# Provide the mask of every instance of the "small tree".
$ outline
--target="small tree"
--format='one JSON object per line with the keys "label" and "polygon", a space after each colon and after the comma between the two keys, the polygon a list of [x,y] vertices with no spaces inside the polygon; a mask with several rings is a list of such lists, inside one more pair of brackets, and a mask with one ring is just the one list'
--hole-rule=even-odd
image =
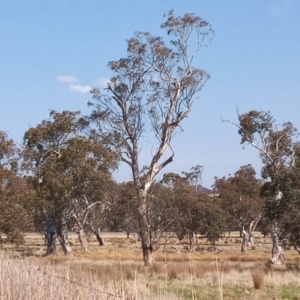
{"label": "small tree", "polygon": [[225,230],[225,214],[219,203],[218,199],[213,199],[205,194],[199,193],[197,187],[201,177],[202,169],[199,165],[195,167],[191,168],[191,172],[182,172],[183,176],[172,173],[164,174],[163,180],[162,182],[169,188],[169,192],[171,196],[170,206],[169,217],[172,221],[172,231],[175,232],[179,239],[183,239],[185,235],[188,235],[190,244],[189,249],[191,252],[195,252],[195,238],[197,233],[204,235],[213,245],[220,238]]}
{"label": "small tree", "polygon": [[[146,266],[152,263],[152,244],[149,220],[147,219],[148,199],[149,190],[157,174],[166,166],[173,161],[174,153],[163,160],[165,154],[171,147],[171,140],[177,130],[181,128],[181,123],[190,113],[195,96],[202,88],[209,77],[207,73],[201,69],[194,66],[194,55],[202,49],[204,40],[211,37],[213,32],[209,23],[201,18],[188,13],[181,17],[175,17],[173,11],[169,11],[166,22],[160,26],[166,30],[168,35],[173,36],[170,47],[167,46],[161,37],[153,36],[149,33],[136,32],[134,37],[127,40],[127,56],[116,61],[110,61],[109,66],[114,74],[108,85],[106,94],[102,94],[97,88],[92,91],[94,100],[91,104],[94,108],[90,118],[97,126],[99,135],[118,154],[120,159],[130,167],[138,201],[138,218],[144,262]],[[152,133],[158,142],[145,172],[141,172],[139,161],[141,142],[147,131]],[[190,49],[189,45],[194,45],[195,49]],[[195,40],[190,39],[194,33]]]}
{"label": "small tree", "polygon": [[229,221],[237,225],[242,235],[243,239],[241,250],[242,252],[246,252],[248,243],[253,243],[253,233],[263,214],[263,200],[260,196],[260,193],[262,185],[261,181],[255,178],[256,173],[251,165],[247,165],[241,167],[232,177],[216,179],[215,186],[218,190],[220,194],[221,203],[222,207],[230,217]]}

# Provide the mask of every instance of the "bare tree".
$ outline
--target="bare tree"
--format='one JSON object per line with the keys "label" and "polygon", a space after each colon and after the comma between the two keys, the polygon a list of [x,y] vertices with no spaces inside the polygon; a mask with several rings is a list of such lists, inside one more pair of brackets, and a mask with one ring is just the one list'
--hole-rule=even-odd
{"label": "bare tree", "polygon": [[[138,210],[141,239],[144,262],[146,266],[153,262],[151,232],[147,216],[148,196],[149,190],[157,174],[173,160],[174,154],[171,147],[171,139],[180,127],[182,122],[190,113],[195,96],[202,88],[210,76],[204,70],[197,68],[193,65],[194,57],[202,48],[206,39],[210,39],[213,34],[210,24],[201,18],[192,14],[186,14],[181,17],[175,17],[173,11],[170,11],[161,27],[166,30],[168,35],[173,36],[169,48],[161,37],[153,36],[149,33],[136,32],[134,37],[127,40],[127,56],[116,61],[110,61],[109,66],[114,74],[104,95],[97,88],[92,91],[94,101],[90,103],[94,108],[90,118],[97,124],[98,132],[105,142],[119,154],[120,159],[130,167],[138,199]],[[157,140],[157,144],[145,172],[141,173],[139,162],[141,143],[146,131],[152,132]],[[161,161],[169,148],[172,153],[163,161]],[[194,49],[190,49],[190,45],[195,46]]]}

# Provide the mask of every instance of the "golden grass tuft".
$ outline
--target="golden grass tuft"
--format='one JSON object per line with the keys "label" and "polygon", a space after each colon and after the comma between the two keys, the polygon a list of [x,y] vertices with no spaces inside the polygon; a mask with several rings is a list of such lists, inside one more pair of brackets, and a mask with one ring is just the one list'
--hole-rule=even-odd
{"label": "golden grass tuft", "polygon": [[264,285],[264,277],[265,275],[263,271],[261,270],[254,270],[253,272],[252,270],[251,276],[252,274],[252,278],[253,284],[255,289],[262,289]]}

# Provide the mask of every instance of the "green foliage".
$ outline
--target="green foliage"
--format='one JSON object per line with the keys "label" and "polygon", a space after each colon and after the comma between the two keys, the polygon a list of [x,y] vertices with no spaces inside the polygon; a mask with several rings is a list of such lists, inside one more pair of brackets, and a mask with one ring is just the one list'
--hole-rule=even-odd
{"label": "green foliage", "polygon": [[[254,111],[239,115],[239,133],[242,138],[241,143],[249,143],[258,150],[263,163],[262,176],[266,181],[261,191],[261,195],[266,198],[265,209],[265,223],[272,224],[275,238],[278,232],[281,241],[293,245],[297,248],[300,244],[299,225],[299,217],[298,208],[300,203],[299,198],[300,168],[299,143],[297,140],[298,135],[297,130],[292,123],[288,122],[284,123],[280,126],[276,123],[270,112]],[[273,242],[276,242],[274,237]]]}
{"label": "green foliage", "polygon": [[265,179],[272,179],[280,169],[291,166],[294,160],[293,156],[297,142],[294,141],[297,136],[297,130],[290,121],[282,124],[281,130],[270,113],[270,112],[257,111],[253,110],[249,112],[238,116],[239,120],[238,131],[241,137],[241,143],[249,143],[258,150],[263,163],[262,176]]}
{"label": "green foliage", "polygon": [[18,173],[19,150],[15,145],[13,141],[7,138],[7,136],[4,132],[0,132],[0,242],[3,232],[7,237],[6,241],[13,243],[20,244],[24,242],[23,235],[24,231],[32,228],[32,206],[34,198],[34,193],[23,179]]}
{"label": "green foliage", "polygon": [[25,144],[24,161],[24,167],[29,173],[28,182],[30,182],[35,189],[38,197],[37,205],[36,222],[43,228],[45,221],[50,219],[57,223],[63,217],[70,220],[72,215],[79,210],[86,210],[88,206],[95,202],[100,201],[111,180],[111,171],[117,166],[115,156],[112,152],[102,146],[101,142],[93,132],[89,132],[87,127],[88,123],[78,112],[73,112],[65,111],[61,113],[51,111],[49,120],[45,120],[34,128],[30,128],[25,134],[24,140]]}
{"label": "green foliage", "polygon": [[234,176],[224,177],[220,179],[216,177],[215,183],[215,187],[218,191],[220,204],[227,217],[226,221],[229,232],[233,229],[238,228],[240,232],[246,232],[250,235],[256,227],[263,215],[263,199],[260,194],[262,182],[255,177],[256,173],[251,165],[241,166]]}
{"label": "green foliage", "polygon": [[208,240],[214,244],[222,235],[225,230],[226,220],[226,215],[220,205],[219,201],[197,191],[197,185],[200,179],[202,167],[197,166],[191,169],[191,172],[182,172],[184,176],[182,178],[180,175],[172,173],[165,174],[162,181],[169,189],[169,193],[171,201],[170,218],[172,218],[172,231],[174,231],[180,239],[188,232],[197,232],[206,236]]}

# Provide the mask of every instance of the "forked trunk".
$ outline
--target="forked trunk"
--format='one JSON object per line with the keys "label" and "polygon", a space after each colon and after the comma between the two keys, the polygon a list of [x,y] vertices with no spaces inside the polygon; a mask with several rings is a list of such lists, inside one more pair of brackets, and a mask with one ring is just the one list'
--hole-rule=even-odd
{"label": "forked trunk", "polygon": [[247,250],[248,244],[253,245],[254,243],[254,236],[253,234],[259,221],[260,221],[261,215],[261,214],[256,217],[254,217],[248,224],[248,222],[242,225],[240,225],[240,232],[242,232],[242,236],[243,240],[242,241],[241,252],[247,252]]}
{"label": "forked trunk", "polygon": [[83,228],[80,228],[77,232],[78,238],[81,246],[81,250],[86,251],[88,250],[88,245],[86,237],[86,233],[85,235]]}
{"label": "forked trunk", "polygon": [[71,247],[69,243],[68,236],[67,227],[64,219],[62,219],[60,224],[57,229],[57,237],[63,250],[65,254],[65,255],[69,255],[73,252],[72,251]]}
{"label": "forked trunk", "polygon": [[57,238],[55,226],[51,220],[49,220],[48,222],[47,220],[46,229],[45,238],[46,254],[51,254],[55,253],[56,247],[56,238]]}

